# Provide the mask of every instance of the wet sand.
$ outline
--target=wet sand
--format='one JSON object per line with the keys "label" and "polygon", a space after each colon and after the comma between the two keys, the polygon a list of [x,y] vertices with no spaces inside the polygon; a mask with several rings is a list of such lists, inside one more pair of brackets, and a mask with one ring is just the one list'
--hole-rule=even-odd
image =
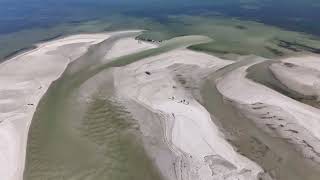
{"label": "wet sand", "polygon": [[302,94],[298,92],[293,89],[288,88],[287,86],[277,79],[270,69],[270,65],[275,64],[279,64],[280,62],[281,61],[272,60],[268,60],[254,65],[248,68],[246,77],[256,82],[264,85],[280,93],[298,101],[312,106],[315,107],[320,107],[319,102],[316,97],[304,94]]}
{"label": "wet sand", "polygon": [[[76,59],[84,53],[90,45],[98,43],[102,41],[110,35],[102,33],[100,34],[86,34],[76,35],[60,39],[55,41],[38,44],[36,48],[18,55],[0,64],[0,117],[1,121],[0,126],[1,140],[0,157],[0,174],[1,178],[11,180],[18,180],[22,179],[22,172],[23,174],[28,129],[37,105],[40,99],[48,88],[52,81],[56,80],[64,71],[68,63]],[[62,47],[63,51],[55,51]]]}
{"label": "wet sand", "polygon": [[236,108],[231,100],[225,99],[223,97],[216,87],[216,81],[227,73],[247,64],[249,64],[255,61],[253,57],[253,60],[245,60],[228,66],[212,74],[207,82],[203,87],[202,92],[205,106],[211,114],[211,115],[217,119],[217,124],[220,124],[221,129],[225,132],[227,138],[232,143],[239,153],[243,154],[250,159],[256,162],[270,174],[272,178],[281,180],[294,179],[300,180],[301,179],[317,179],[319,176],[319,168],[309,161],[304,158],[301,153],[295,151],[293,145],[280,138],[273,137],[261,130],[252,120],[247,118],[238,108]]}
{"label": "wet sand", "polygon": [[[61,179],[106,179],[117,180],[204,179],[214,178],[219,179],[267,180],[274,179],[284,180],[317,179],[320,175],[317,158],[311,159],[318,148],[316,136],[310,135],[309,131],[318,136],[316,128],[309,124],[304,124],[296,113],[299,126],[293,126],[288,137],[296,137],[289,141],[286,135],[279,132],[271,134],[256,119],[245,103],[235,100],[249,93],[255,98],[260,97],[259,91],[260,86],[240,89],[241,93],[236,91],[229,97],[231,91],[247,84],[241,77],[233,74],[237,73],[249,64],[263,62],[261,67],[251,69],[251,74],[260,78],[272,87],[284,92],[291,90],[280,83],[265,68],[264,59],[255,56],[241,57],[238,63],[186,49],[188,46],[210,42],[209,38],[202,36],[187,36],[175,38],[156,45],[134,39],[141,31],[121,31],[102,35],[92,39],[88,38],[83,42],[75,36],[71,44],[63,38],[51,42],[59,42],[57,47],[49,42],[45,44],[53,49],[38,49],[43,55],[37,60],[53,55],[62,56],[60,65],[54,70],[49,68],[45,71],[36,71],[42,66],[27,71],[27,77],[33,78],[54,73],[38,85],[36,81],[27,81],[34,84],[32,92],[39,88],[34,101],[21,101],[31,107],[27,114],[32,121],[29,133],[24,175],[24,180]],[[28,131],[30,120],[20,124],[10,118],[20,117],[24,112],[13,111],[16,106],[11,106],[2,114],[7,120],[0,124],[0,133],[5,134],[3,141],[12,141],[9,151],[3,151],[3,157],[14,158],[17,153],[21,155],[24,148],[18,144],[22,138],[15,135]],[[0,105],[7,105],[17,100],[5,97],[17,88],[24,92],[26,81],[22,80],[14,83],[13,89],[6,89],[1,93]],[[13,163],[2,172],[11,180],[19,179],[23,168]],[[304,140],[305,144],[316,148],[297,149],[296,140]],[[305,106],[299,106],[293,100],[284,99],[302,113]],[[315,110],[306,108],[313,122],[316,126]],[[266,89],[265,94],[277,99],[279,95]],[[22,66],[22,62],[6,69],[7,75],[11,75],[10,69]],[[7,61],[0,68],[5,68],[15,61]],[[11,80],[6,77],[0,80],[8,84]],[[25,158],[19,158],[11,161],[17,163]],[[218,82],[223,82],[219,90],[216,86]],[[18,130],[23,126],[23,131]]]}
{"label": "wet sand", "polygon": [[[112,36],[103,42],[99,44],[92,46],[87,53],[69,65],[61,78],[52,84],[44,97],[41,101],[34,117],[30,128],[27,152],[26,169],[24,175],[25,179],[61,178],[114,179],[161,179],[162,177],[152,161],[147,154],[143,145],[142,138],[136,120],[132,119],[127,111],[115,97],[113,91],[112,67],[125,65],[143,58],[156,55],[177,48],[181,48],[197,42],[208,41],[203,37],[185,37],[174,39],[165,43],[158,48],[147,50],[130,55],[120,54],[120,58],[109,58],[105,55],[112,49],[113,45],[121,39],[135,36],[137,33],[124,33]],[[135,165],[139,161],[139,166]]]}
{"label": "wet sand", "polygon": [[[154,170],[151,162],[145,154],[143,146],[141,146],[140,140],[135,137],[138,132],[135,128],[134,121],[130,119],[126,110],[117,103],[111,99],[113,83],[112,76],[109,71],[92,72],[89,69],[98,64],[103,65],[102,61],[110,48],[121,38],[135,36],[137,32],[128,32],[112,36],[103,42],[91,47],[87,53],[69,65],[63,75],[55,82],[51,86],[42,100],[34,116],[29,134],[27,151],[26,168],[24,174],[24,179],[31,179],[68,178],[66,179],[79,178],[104,179],[107,177],[111,179],[141,179],[145,178],[150,179],[160,179],[159,174]],[[138,161],[140,162],[140,166],[134,165]]]}
{"label": "wet sand", "polygon": [[[232,146],[226,141],[216,125],[211,121],[210,116],[206,109],[197,102],[189,90],[195,88],[192,84],[197,86],[195,81],[200,81],[208,72],[217,70],[233,62],[221,59],[213,56],[184,49],[181,49],[146,58],[134,63],[121,67],[115,69],[115,77],[116,89],[120,96],[143,106],[156,114],[161,115],[164,129],[164,139],[167,145],[176,157],[172,162],[176,176],[169,179],[208,179],[212,178],[221,179],[225,177],[243,179],[243,180],[256,179],[262,175],[263,171],[259,166],[233,150]],[[192,77],[199,80],[192,81]],[[156,160],[162,157],[155,157]]]}

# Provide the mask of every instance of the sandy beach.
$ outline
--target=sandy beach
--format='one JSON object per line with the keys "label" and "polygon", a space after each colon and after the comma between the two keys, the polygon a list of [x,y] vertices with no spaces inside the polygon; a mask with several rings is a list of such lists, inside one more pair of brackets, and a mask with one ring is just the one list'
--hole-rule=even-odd
{"label": "sandy beach", "polygon": [[[278,92],[246,78],[246,69],[258,62],[253,63],[253,64],[241,67],[231,72],[217,82],[217,87],[221,94],[226,98],[246,117],[252,120],[259,128],[273,137],[280,138],[293,145],[298,152],[307,160],[312,163],[319,164],[319,131],[318,129],[320,120],[319,117],[320,112],[319,109],[297,101],[290,98]],[[295,71],[295,78],[286,75],[290,74],[291,69],[286,71],[287,67],[285,65],[271,64],[271,70],[278,73],[277,75],[281,76],[281,82],[290,82],[294,79],[295,81],[293,88],[303,86],[299,83],[300,75],[304,77],[304,82],[313,81],[314,77],[313,76],[309,77],[302,72]],[[290,59],[286,59],[285,61],[295,63]],[[310,175],[309,179],[314,179],[314,175]],[[307,62],[311,59],[305,58]],[[303,62],[301,59],[299,63]],[[305,93],[307,91],[300,91]]]}
{"label": "sandy beach", "polygon": [[22,179],[22,175],[24,163],[28,129],[30,125],[33,114],[41,97],[46,91],[52,82],[57,79],[61,75],[68,64],[83,54],[90,45],[98,43],[111,36],[107,34],[88,34],[76,35],[49,42],[38,44],[36,49],[19,55],[0,64],[0,80],[1,84],[0,91],[0,117],[1,121],[0,128],[1,138],[0,159],[1,165],[0,175],[3,179],[14,180]]}
{"label": "sandy beach", "polygon": [[[10,180],[21,180],[23,173],[28,130],[34,113],[40,99],[47,90],[52,82],[58,78],[64,71],[68,64],[79,57],[86,52],[91,45],[99,43],[113,35],[122,32],[111,32],[113,33],[85,34],[73,35],[48,42],[37,44],[37,48],[14,57],[0,64],[0,121],[0,142],[1,146],[0,151],[0,178]],[[134,48],[129,49],[130,54],[151,46],[146,43],[141,43],[136,47],[137,42],[125,38],[125,44]],[[113,58],[117,56],[112,55]]]}
{"label": "sandy beach", "polygon": [[[172,162],[178,179],[232,179],[236,178],[241,179],[257,179],[259,174],[264,172],[258,165],[234,151],[230,144],[224,139],[223,135],[212,121],[210,116],[206,109],[198,103],[188,90],[185,89],[180,82],[175,80],[175,73],[179,73],[180,76],[187,76],[196,72],[202,71],[208,68],[212,71],[219,69],[233,62],[224,60],[206,54],[193,52],[189,50],[181,49],[140,61],[115,70],[114,75],[116,88],[119,96],[127,98],[140,104],[157,114],[161,114],[163,118],[165,139],[167,144],[178,158]],[[192,66],[194,70],[188,71],[184,71],[188,66]],[[160,156],[156,161],[160,162]],[[175,177],[171,177],[168,179],[175,179]]]}
{"label": "sandy beach", "polygon": [[[206,109],[201,98],[200,88],[211,74],[235,64],[235,60],[227,60],[211,55],[186,49],[194,39],[197,43],[209,41],[204,36],[188,36],[172,39],[160,45],[139,40],[134,37],[140,30],[104,33],[72,35],[36,45],[37,48],[14,57],[0,64],[0,177],[10,180],[19,180],[23,179],[28,133],[33,116],[37,109],[43,107],[39,102],[50,86],[56,80],[61,83],[55,90],[67,86],[74,81],[80,82],[74,87],[69,87],[68,97],[55,97],[60,100],[68,99],[66,112],[61,112],[61,118],[71,118],[70,122],[61,120],[52,124],[56,128],[66,127],[65,131],[56,131],[74,141],[75,148],[81,146],[81,153],[95,155],[95,158],[105,157],[104,148],[110,145],[99,142],[115,136],[112,124],[101,124],[104,118],[108,120],[115,118],[113,113],[119,109],[112,106],[115,102],[121,107],[119,111],[129,113],[135,124],[131,130],[141,140],[143,149],[163,179],[174,180],[204,180],[215,179],[268,180],[272,179],[262,166],[240,153],[226,137],[226,131],[220,125],[217,118]],[[316,164],[320,163],[320,130],[320,110],[316,108],[290,98],[263,85],[246,78],[247,68],[266,60],[252,57],[252,62],[243,66],[232,69],[215,82],[215,86],[220,94],[237,109],[235,110],[252,121],[259,131],[263,130],[269,137],[282,139],[290,144],[295,150],[301,154],[301,158]],[[306,56],[302,57],[283,59],[269,67],[277,79],[287,87],[306,96],[318,96],[320,70],[319,57]],[[67,177],[103,178],[105,169],[99,167],[97,162],[99,168],[74,174],[68,172],[69,169],[65,168]],[[85,123],[87,129],[81,131],[81,121],[88,117],[94,116],[90,122],[94,124]],[[90,103],[100,102],[99,107],[90,111]],[[68,108],[69,103],[82,103],[74,107]],[[104,132],[104,128],[110,125],[110,132]],[[92,131],[93,135],[87,134],[83,138],[81,134]],[[34,174],[33,169],[29,169],[30,177]],[[56,145],[56,139],[52,138],[52,145]],[[100,105],[110,101],[108,105],[100,107]],[[83,111],[71,116],[76,110]],[[49,169],[56,166],[49,163]],[[90,136],[95,140],[84,139]],[[78,124],[75,129],[72,123]],[[285,156],[281,150],[277,152]],[[245,58],[237,60],[244,62]],[[104,116],[110,117],[101,117],[101,111]],[[95,45],[95,49],[89,49]]]}
{"label": "sandy beach", "polygon": [[[272,132],[273,127],[280,131],[278,135],[288,138],[292,138],[291,136],[298,136],[293,138],[293,141],[299,144],[299,138],[303,138],[300,136],[309,136],[310,140],[313,144],[316,152],[318,148],[319,131],[317,127],[319,126],[319,109],[307,105],[296,101],[268,88],[258,84],[245,78],[246,70],[249,67],[247,66],[232,72],[219,82],[217,87],[222,94],[229,99],[237,102],[239,106],[248,106],[241,108],[247,109],[248,112],[254,114],[258,117],[267,112],[271,113],[265,116],[270,117],[272,121],[268,118],[265,118],[268,122],[272,124],[270,129],[266,131]],[[301,150],[308,156],[312,156],[308,150]],[[318,159],[317,152],[312,159]],[[303,135],[296,133],[296,131],[302,131]],[[247,93],[238,93],[246,90]],[[308,122],[305,121],[307,117]]]}
{"label": "sandy beach", "polygon": [[308,96],[314,96],[319,99],[320,87],[320,79],[319,81],[320,73],[320,62],[319,64],[320,57],[314,56],[308,55],[310,56],[296,57],[282,59],[280,64],[271,64],[270,69],[277,79],[279,79],[281,82],[283,84],[289,88],[303,95]]}

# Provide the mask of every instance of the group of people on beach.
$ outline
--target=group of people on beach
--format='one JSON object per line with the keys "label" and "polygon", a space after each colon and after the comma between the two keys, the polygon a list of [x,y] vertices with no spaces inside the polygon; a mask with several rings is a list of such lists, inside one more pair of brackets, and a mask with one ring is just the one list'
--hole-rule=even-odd
{"label": "group of people on beach", "polygon": [[[189,102],[184,99],[176,102],[178,103],[182,103],[186,105],[189,105]],[[175,97],[173,96],[168,99],[172,100],[175,100]]]}

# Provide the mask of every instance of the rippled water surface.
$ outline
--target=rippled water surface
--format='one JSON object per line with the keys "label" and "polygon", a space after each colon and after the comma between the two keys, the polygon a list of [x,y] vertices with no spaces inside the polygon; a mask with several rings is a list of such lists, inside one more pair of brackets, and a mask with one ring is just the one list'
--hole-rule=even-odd
{"label": "rippled water surface", "polygon": [[88,52],[77,60],[70,64],[62,77],[52,84],[47,92],[41,101],[33,118],[29,134],[27,150],[26,165],[24,176],[25,180],[76,179],[97,180],[154,180],[161,179],[161,176],[146,153],[141,141],[141,136],[138,125],[135,120],[131,118],[130,114],[115,100],[113,92],[113,81],[110,67],[120,66],[151,56],[166,52],[176,48],[187,46],[194,43],[207,42],[207,38],[201,36],[185,37],[174,39],[165,43],[158,48],[119,58],[107,64],[103,64],[100,60],[118,39],[123,37],[136,35],[136,33],[124,33],[112,37],[97,45],[92,46]]}

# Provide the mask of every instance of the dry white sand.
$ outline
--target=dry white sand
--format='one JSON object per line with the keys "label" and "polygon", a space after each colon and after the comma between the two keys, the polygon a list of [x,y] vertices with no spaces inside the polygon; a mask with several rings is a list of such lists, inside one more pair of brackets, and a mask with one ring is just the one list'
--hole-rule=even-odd
{"label": "dry white sand", "polygon": [[[209,68],[213,71],[223,67],[231,62],[212,56],[183,49],[179,49],[166,53],[145,59],[114,70],[115,87],[117,91],[118,96],[129,99],[138,103],[153,112],[163,117],[164,129],[165,130],[164,137],[167,144],[173,153],[178,157],[174,162],[175,177],[167,177],[170,179],[189,180],[230,179],[240,179],[244,180],[257,179],[258,174],[263,171],[259,166],[243,156],[237,153],[227,141],[214,123],[206,109],[194,99],[192,95],[176,81],[173,75],[176,70],[174,67],[178,67],[182,65],[193,65],[201,69]],[[153,157],[157,166],[161,166],[161,157]]]}
{"label": "dry white sand", "polygon": [[320,58],[319,56],[309,55],[304,55],[306,56],[292,57],[283,59],[280,61],[290,63],[304,67],[310,68],[312,69],[319,70],[320,68],[320,64],[319,62]]}
{"label": "dry white sand", "polygon": [[[23,173],[28,130],[37,105],[40,99],[46,91],[51,83],[59,77],[63,72],[68,64],[79,57],[86,52],[88,47],[94,44],[98,43],[119,32],[112,33],[86,34],[75,35],[43,43],[37,45],[37,48],[12,58],[0,64],[0,154],[0,175],[1,179],[10,180],[21,180]],[[127,52],[136,52],[146,48],[146,44],[141,45],[138,41],[127,38],[124,54]],[[111,55],[115,57],[117,53]],[[129,31],[133,33],[138,31]],[[120,47],[116,46],[116,49]]]}
{"label": "dry white sand", "polygon": [[320,93],[320,57],[314,56],[305,56],[301,57],[298,57],[282,59],[282,64],[271,64],[270,69],[277,79],[283,84],[289,88],[301,94],[309,96],[317,96],[319,99]]}
{"label": "dry white sand", "polygon": [[225,97],[233,101],[242,111],[245,115],[254,120],[260,127],[273,136],[289,139],[289,142],[295,144],[297,148],[305,157],[315,161],[320,162],[319,151],[320,153],[320,129],[319,131],[320,123],[320,110],[311,106],[301,103],[260,84],[254,82],[246,78],[246,69],[251,65],[240,68],[229,73],[225,77],[218,81],[217,88],[223,95]]}
{"label": "dry white sand", "polygon": [[39,44],[37,48],[31,51],[24,53],[6,61],[0,65],[0,118],[2,122],[0,124],[0,146],[0,178],[10,180],[17,180],[22,179],[22,172],[23,172],[28,129],[37,105],[41,97],[45,93],[52,81],[55,80],[62,74],[68,63],[85,53],[87,48],[92,44],[100,42],[110,36],[107,34],[83,34],[81,35],[76,35],[45,43]]}
{"label": "dry white sand", "polygon": [[[153,158],[160,169],[169,179],[189,180],[228,179],[234,179],[249,180],[258,179],[258,175],[263,171],[259,166],[245,157],[237,153],[225,139],[223,135],[214,123],[206,109],[196,101],[192,94],[181,85],[174,76],[180,67],[185,71],[179,72],[191,77],[195,75],[192,69],[188,72],[188,68],[193,67],[197,70],[196,76],[202,71],[214,71],[232,63],[213,56],[184,49],[178,49],[173,51],[139,61],[126,66],[113,69],[115,88],[119,97],[132,101],[161,116],[164,130],[163,138],[168,147],[178,158],[171,163],[171,159],[167,162],[163,162],[163,156],[154,154]],[[38,102],[53,81],[57,79],[63,72],[68,64],[84,53],[90,45],[98,43],[113,35],[113,33],[105,33],[103,34],[88,34],[76,35],[40,44],[33,50],[17,56],[5,62],[0,65],[0,178],[8,180],[18,180],[22,179],[28,130]],[[235,99],[239,98],[239,102],[247,102],[250,98],[245,96],[255,94],[246,90],[248,82],[240,72],[239,74],[227,76],[220,87],[226,96]],[[156,47],[156,45],[138,41],[131,38],[125,38],[118,41],[104,58],[108,60]],[[297,113],[293,115],[301,128],[309,129],[319,125],[317,117],[319,111],[312,108],[301,114],[303,104],[298,104],[289,100],[288,104],[282,103],[283,106],[293,105],[291,111]],[[303,123],[301,115],[310,117],[310,124]],[[316,138],[320,138],[320,131],[316,134],[317,127],[310,130]],[[173,164],[174,173],[170,172],[171,165],[163,169],[162,163]],[[258,101],[254,97],[252,101]],[[259,99],[264,96],[258,95]]]}

